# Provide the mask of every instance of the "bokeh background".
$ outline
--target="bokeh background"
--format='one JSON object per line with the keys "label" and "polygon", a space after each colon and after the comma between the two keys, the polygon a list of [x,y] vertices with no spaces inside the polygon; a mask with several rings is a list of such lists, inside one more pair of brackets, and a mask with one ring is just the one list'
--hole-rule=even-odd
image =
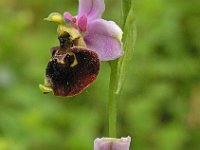
{"label": "bokeh background", "polygon": [[[56,97],[51,94],[47,95],[43,95],[39,89],[38,84],[43,83],[43,79],[46,65],[50,57],[50,48],[58,44],[56,32],[56,25],[42,20],[51,12],[56,11],[61,13],[67,10],[76,15],[78,4],[78,0],[64,0],[60,1],[48,0],[37,1],[25,0],[0,0],[0,150],[92,150],[93,146],[93,140],[97,137],[107,136],[107,103],[110,69],[107,62],[102,63],[100,73],[96,82],[81,94],[72,98],[62,98]],[[200,150],[200,1],[196,0],[135,0],[135,13],[137,21],[138,37],[133,60],[130,64],[129,69],[121,96],[118,102],[118,137],[131,135],[132,139],[131,150]],[[120,23],[120,0],[106,0],[106,10],[103,16],[105,19],[112,20]]]}

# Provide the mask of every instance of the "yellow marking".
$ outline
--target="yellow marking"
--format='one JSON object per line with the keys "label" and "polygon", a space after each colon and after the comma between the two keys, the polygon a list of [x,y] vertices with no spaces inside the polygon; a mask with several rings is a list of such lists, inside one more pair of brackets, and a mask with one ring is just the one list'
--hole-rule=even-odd
{"label": "yellow marking", "polygon": [[57,62],[61,64],[65,64],[64,59],[64,58],[61,60],[57,60]]}
{"label": "yellow marking", "polygon": [[78,65],[78,60],[77,62],[76,56],[73,52],[69,52],[69,55],[74,56],[74,62],[69,66],[72,67],[76,67],[74,66]]}

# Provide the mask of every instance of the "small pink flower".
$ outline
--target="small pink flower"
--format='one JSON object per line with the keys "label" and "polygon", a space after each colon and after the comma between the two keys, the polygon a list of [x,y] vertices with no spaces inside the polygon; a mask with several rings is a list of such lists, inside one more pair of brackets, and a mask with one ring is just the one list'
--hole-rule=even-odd
{"label": "small pink flower", "polygon": [[94,144],[94,150],[129,150],[131,139],[132,138],[129,137],[125,138],[118,139],[114,138],[101,138],[101,139],[99,138],[95,139]]}
{"label": "small pink flower", "polygon": [[115,22],[111,21],[107,21],[103,19],[101,19],[101,17],[105,9],[105,7],[104,0],[79,0],[79,4],[78,15],[75,17],[71,16],[69,12],[65,12],[64,14],[64,18],[69,21],[73,23],[77,26],[79,30],[82,34],[87,47],[93,50],[97,53],[100,58],[100,60],[104,61],[113,60],[123,55],[122,44],[121,40],[123,32],[120,28]]}

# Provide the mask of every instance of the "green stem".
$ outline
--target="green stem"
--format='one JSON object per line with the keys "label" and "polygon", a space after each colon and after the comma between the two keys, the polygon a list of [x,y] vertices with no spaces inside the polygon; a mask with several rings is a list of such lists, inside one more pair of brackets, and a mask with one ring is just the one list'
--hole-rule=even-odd
{"label": "green stem", "polygon": [[[117,100],[118,94],[116,92],[116,88],[118,84],[118,76],[117,78],[118,72],[117,73],[118,69],[117,71],[118,60],[116,60],[111,62],[110,63],[111,70],[110,77],[109,92],[108,109],[109,126],[109,137],[116,137],[117,133],[116,127],[117,129]],[[125,20],[124,12],[123,11],[123,7],[122,10],[122,21],[121,23],[123,27]],[[123,5],[123,0],[122,3]]]}
{"label": "green stem", "polygon": [[[116,137],[117,132],[116,134],[117,114],[117,103],[116,105],[117,94],[115,92],[116,82],[117,84],[116,80],[117,78],[116,74],[117,75],[116,71],[118,70],[112,68],[114,67],[111,67],[111,68],[110,80],[109,91],[109,100],[108,105],[109,113],[108,111],[109,119],[109,137]],[[114,62],[112,62],[111,65],[115,65],[116,61]]]}
{"label": "green stem", "polygon": [[111,72],[110,76],[109,95],[108,107],[109,123],[109,137],[116,137],[117,133],[116,134],[117,114],[117,100],[119,96],[125,77],[129,64],[131,61],[133,55],[133,51],[135,43],[136,37],[136,29],[134,16],[133,7],[131,1],[132,0],[123,0],[122,2],[123,6],[122,10],[122,29],[124,32],[123,39],[123,43],[124,55],[118,59],[110,62]]}

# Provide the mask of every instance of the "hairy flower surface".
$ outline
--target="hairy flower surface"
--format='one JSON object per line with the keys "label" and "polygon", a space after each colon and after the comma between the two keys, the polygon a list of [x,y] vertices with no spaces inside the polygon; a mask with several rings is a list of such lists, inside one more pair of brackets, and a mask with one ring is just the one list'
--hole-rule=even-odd
{"label": "hairy flower surface", "polygon": [[122,38],[122,33],[123,33],[119,26],[114,22],[112,21],[107,21],[101,18],[102,15],[105,9],[105,7],[104,0],[79,0],[78,16],[74,17],[68,12],[64,12],[64,18],[69,21],[77,25],[78,29],[81,33],[85,42],[87,47],[97,53],[101,61],[106,61],[113,60],[123,55],[122,44],[121,40]]}
{"label": "hairy flower surface", "polygon": [[118,139],[114,138],[99,138],[95,139],[94,144],[94,150],[129,150],[131,139],[132,138],[129,137],[125,138]]}

